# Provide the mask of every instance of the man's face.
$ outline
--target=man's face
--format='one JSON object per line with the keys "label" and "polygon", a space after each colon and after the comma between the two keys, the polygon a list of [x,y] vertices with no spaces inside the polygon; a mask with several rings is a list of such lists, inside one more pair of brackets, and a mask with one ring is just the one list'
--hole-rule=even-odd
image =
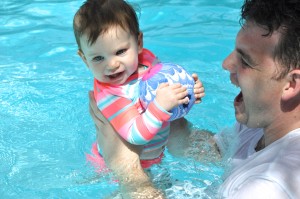
{"label": "man's face", "polygon": [[236,119],[241,123],[245,124],[249,127],[256,127],[265,128],[272,124],[279,117],[280,109],[280,101],[283,88],[283,82],[274,78],[279,71],[280,66],[274,61],[274,51],[280,37],[280,33],[276,31],[270,36],[264,36],[267,32],[266,30],[252,22],[248,21],[239,32],[236,39],[236,45],[234,51],[223,61],[223,69],[230,71],[230,78],[232,83],[237,86],[240,87],[241,91],[236,97],[234,101],[235,113]]}

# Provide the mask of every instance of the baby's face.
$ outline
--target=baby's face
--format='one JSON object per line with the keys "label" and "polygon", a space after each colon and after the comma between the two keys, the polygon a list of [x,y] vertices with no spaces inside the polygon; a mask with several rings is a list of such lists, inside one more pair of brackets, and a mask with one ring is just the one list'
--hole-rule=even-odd
{"label": "baby's face", "polygon": [[122,84],[127,80],[129,76],[133,74],[138,68],[138,54],[142,51],[142,47],[137,44],[139,43],[136,39],[131,33],[124,30],[119,26],[115,26],[110,28],[105,32],[101,35],[99,35],[96,41],[93,45],[89,45],[87,37],[85,34],[81,37],[81,45],[82,53],[78,53],[91,71],[96,79],[101,82],[115,85]]}

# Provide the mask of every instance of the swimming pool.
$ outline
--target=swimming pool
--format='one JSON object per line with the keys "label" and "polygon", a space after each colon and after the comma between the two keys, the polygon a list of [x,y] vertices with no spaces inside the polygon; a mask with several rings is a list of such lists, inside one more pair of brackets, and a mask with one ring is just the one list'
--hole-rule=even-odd
{"label": "swimming pool", "polygon": [[[119,188],[109,175],[97,178],[93,170],[85,161],[85,154],[89,152],[95,137],[94,126],[88,112],[88,90],[92,89],[92,76],[76,54],[77,48],[72,29],[72,17],[83,1],[72,0],[1,0],[0,5],[0,111],[0,198],[102,198]],[[216,133],[224,127],[233,125],[234,121],[232,102],[237,90],[231,85],[227,72],[220,69],[222,61],[234,46],[234,39],[239,26],[238,19],[242,0],[199,0],[195,1],[175,0],[131,0],[140,6],[140,24],[144,34],[144,45],[157,54],[160,59],[183,65],[190,72],[196,72],[205,85],[206,95],[201,104],[194,106],[187,117],[196,127],[208,129]],[[172,184],[166,192],[169,198],[213,198],[213,189],[220,181],[224,169],[220,166],[200,163],[172,157],[167,153],[163,163],[157,168],[153,168],[153,172],[163,169],[162,175],[166,174]]]}

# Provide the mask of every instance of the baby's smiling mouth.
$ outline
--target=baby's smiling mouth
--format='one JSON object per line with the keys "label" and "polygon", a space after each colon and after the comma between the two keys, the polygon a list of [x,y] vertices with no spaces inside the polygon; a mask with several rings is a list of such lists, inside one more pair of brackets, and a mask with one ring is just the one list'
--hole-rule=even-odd
{"label": "baby's smiling mouth", "polygon": [[114,74],[108,75],[106,76],[110,79],[115,79],[121,76],[123,72],[119,72]]}

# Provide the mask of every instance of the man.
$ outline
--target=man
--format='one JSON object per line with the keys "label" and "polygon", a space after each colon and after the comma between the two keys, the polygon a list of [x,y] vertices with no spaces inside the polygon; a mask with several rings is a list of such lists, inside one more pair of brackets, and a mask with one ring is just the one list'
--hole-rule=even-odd
{"label": "man", "polygon": [[223,68],[229,71],[231,82],[240,88],[242,92],[234,99],[235,115],[237,120],[240,124],[236,126],[240,143],[234,155],[231,171],[220,188],[220,195],[226,198],[300,198],[299,186],[300,182],[300,59],[300,1],[288,0],[246,0],[242,8],[243,25],[237,36],[235,50],[223,61]]}
{"label": "man", "polygon": [[[218,198],[237,198],[241,199],[250,198],[270,198],[274,199],[295,198],[300,198],[300,118],[300,1],[294,0],[245,0],[242,10],[242,27],[237,36],[235,50],[223,61],[223,68],[229,71],[231,82],[240,88],[241,92],[237,95],[234,101],[235,115],[238,122],[235,127],[237,136],[239,141],[236,150],[233,155],[231,168],[220,188]],[[106,129],[97,133],[104,135],[111,133],[112,129],[107,125],[99,124],[99,118],[105,123],[98,110],[92,109],[91,113],[97,126]],[[226,144],[223,138],[227,135],[217,134],[215,140],[221,150]],[[173,123],[177,128],[181,127],[181,132],[188,125],[184,119]],[[170,138],[170,144],[176,135],[179,131],[175,131]],[[138,154],[138,149],[133,151],[133,154]]]}

